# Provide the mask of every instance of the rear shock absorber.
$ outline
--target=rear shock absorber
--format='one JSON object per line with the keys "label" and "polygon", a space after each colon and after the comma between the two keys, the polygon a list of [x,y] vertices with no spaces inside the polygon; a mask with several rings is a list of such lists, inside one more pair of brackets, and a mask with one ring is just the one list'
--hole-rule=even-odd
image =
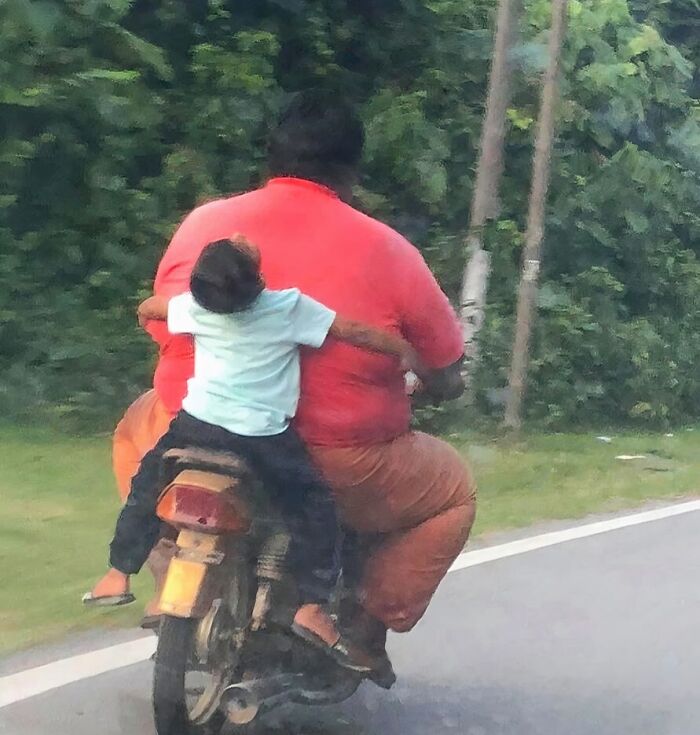
{"label": "rear shock absorber", "polygon": [[256,572],[258,587],[255,604],[253,610],[251,627],[253,631],[258,630],[263,627],[272,606],[272,597],[274,589],[281,586],[282,582],[288,577],[289,565],[288,559],[291,540],[289,532],[284,528],[277,526],[270,533],[266,534],[259,548]]}

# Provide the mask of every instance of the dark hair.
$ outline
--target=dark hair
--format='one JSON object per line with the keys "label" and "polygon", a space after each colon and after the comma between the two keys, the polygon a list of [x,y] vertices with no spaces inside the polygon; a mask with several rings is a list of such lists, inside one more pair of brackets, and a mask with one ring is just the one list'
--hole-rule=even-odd
{"label": "dark hair", "polygon": [[220,314],[226,314],[243,311],[253,303],[265,286],[260,273],[259,263],[249,248],[230,240],[220,240],[211,243],[204,248],[195,265],[190,280],[190,290],[195,301],[201,306],[209,311]]}
{"label": "dark hair", "polygon": [[334,94],[320,90],[307,90],[296,95],[281,116],[278,125],[271,135],[268,148],[269,166],[272,175],[285,175],[308,179],[332,187],[347,184],[354,176],[362,155],[364,143],[364,127],[353,105]]}

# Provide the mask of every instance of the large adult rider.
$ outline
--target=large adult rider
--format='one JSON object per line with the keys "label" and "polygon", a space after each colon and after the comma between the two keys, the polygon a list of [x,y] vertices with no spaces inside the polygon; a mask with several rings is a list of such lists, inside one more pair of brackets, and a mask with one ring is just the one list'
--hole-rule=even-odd
{"label": "large adult rider", "polygon": [[[182,223],[159,264],[154,293],[169,297],[187,291],[192,268],[205,244],[241,233],[259,246],[266,283],[273,289],[296,287],[342,314],[404,335],[433,373],[426,389],[439,398],[457,397],[463,389],[459,369],[463,349],[461,332],[456,316],[418,251],[398,233],[350,206],[365,134],[355,111],[342,101],[315,91],[297,95],[272,135],[269,150],[270,179],[265,186],[249,193],[211,202],[194,210]],[[444,441],[409,429],[410,407],[398,361],[333,342],[303,357],[302,395],[296,425],[334,490],[342,518],[351,529],[380,538],[366,560],[359,590],[354,632],[363,645],[383,654],[387,628],[402,632],[410,630],[423,615],[439,583],[466,542],[475,514],[475,484],[460,455]],[[170,335],[163,325],[152,323],[149,330],[160,349],[153,390],[140,398],[127,411],[115,434],[114,465],[123,495],[143,453],[155,443],[180,405],[193,369],[192,345],[186,337]]]}

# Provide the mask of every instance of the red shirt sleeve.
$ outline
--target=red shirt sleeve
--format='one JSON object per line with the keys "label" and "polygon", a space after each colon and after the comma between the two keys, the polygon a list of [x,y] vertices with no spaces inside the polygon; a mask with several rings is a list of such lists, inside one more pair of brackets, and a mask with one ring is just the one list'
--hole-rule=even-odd
{"label": "red shirt sleeve", "polygon": [[460,359],[464,351],[462,330],[458,318],[447,297],[442,290],[419,251],[404,239],[402,246],[402,265],[394,271],[401,282],[396,284],[399,295],[400,325],[403,335],[414,347],[427,367],[434,369],[445,368]]}
{"label": "red shirt sleeve", "polygon": [[[189,291],[191,273],[198,258],[205,246],[214,239],[220,239],[221,235],[215,228],[222,228],[219,220],[212,211],[220,203],[216,201],[200,207],[187,216],[175,233],[159,265],[154,284],[154,294],[170,298]],[[186,390],[186,383],[193,373],[193,339],[186,334],[173,335],[168,331],[166,322],[152,321],[147,324],[146,329],[159,348],[159,358],[154,377],[154,388],[169,411],[174,414],[179,409]]]}
{"label": "red shirt sleeve", "polygon": [[[190,277],[195,264],[205,246],[212,240],[211,221],[218,221],[212,215],[212,209],[218,206],[220,199],[193,210],[183,221],[175,233],[159,264],[154,283],[154,294],[170,298],[190,290]],[[170,336],[164,322],[149,322],[147,329],[153,339],[163,347],[167,345]]]}
{"label": "red shirt sleeve", "polygon": [[156,295],[171,297],[189,290],[190,277],[195,264],[205,246],[214,239],[219,239],[215,236],[212,222],[219,223],[214,211],[221,201],[215,201],[198,208],[191,212],[184,220],[173,236],[171,241],[160,262],[155,279],[154,288]]}

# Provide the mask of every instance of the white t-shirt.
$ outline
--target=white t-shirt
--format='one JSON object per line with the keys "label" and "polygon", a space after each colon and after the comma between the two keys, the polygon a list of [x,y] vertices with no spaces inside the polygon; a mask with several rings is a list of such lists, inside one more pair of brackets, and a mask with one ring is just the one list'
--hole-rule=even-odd
{"label": "white t-shirt", "polygon": [[300,392],[300,370],[299,345],[320,348],[324,342],[335,318],[335,312],[295,289],[276,291],[265,289],[250,308],[244,311],[225,315],[213,313],[198,305],[189,292],[172,298],[169,303],[167,324],[171,334],[192,334],[195,342],[194,376],[188,381],[188,390],[182,408],[196,418],[245,436],[262,436],[279,434],[287,428],[296,411]]}

